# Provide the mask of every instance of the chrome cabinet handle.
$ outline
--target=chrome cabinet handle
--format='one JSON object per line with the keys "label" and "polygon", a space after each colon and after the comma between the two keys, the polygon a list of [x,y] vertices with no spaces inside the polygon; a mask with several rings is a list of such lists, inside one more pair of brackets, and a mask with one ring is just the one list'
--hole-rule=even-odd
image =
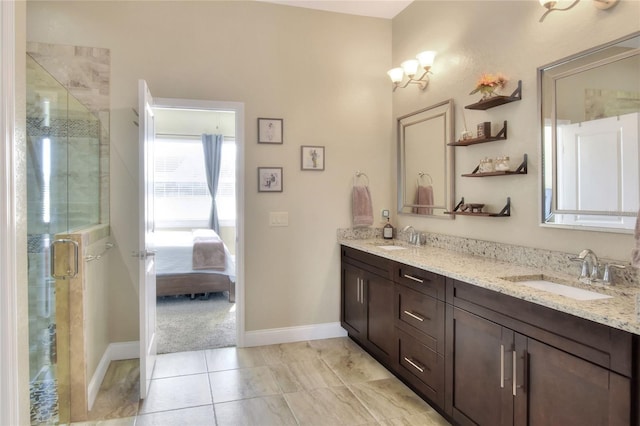
{"label": "chrome cabinet handle", "polygon": [[500,345],[500,387],[504,389],[504,378],[505,380],[504,373],[504,345]]}
{"label": "chrome cabinet handle", "polygon": [[424,368],[421,367],[414,362],[410,359],[406,357],[404,357],[404,360],[416,369],[421,373],[425,372],[424,371]]}
{"label": "chrome cabinet handle", "polygon": [[407,274],[403,274],[404,277],[417,282],[419,283],[423,283],[425,282],[421,279]]}
{"label": "chrome cabinet handle", "polygon": [[[74,278],[77,276],[79,268],[79,247],[77,242],[73,240],[69,239],[57,239],[52,242],[50,248],[50,257],[51,255],[50,264],[50,268],[51,276],[56,279],[61,279]],[[71,244],[73,248],[73,259],[68,262],[67,271],[61,275],[57,275],[55,266],[56,256],[56,245],[66,245]],[[71,266],[75,267],[72,271]]]}
{"label": "chrome cabinet handle", "polygon": [[361,303],[360,290],[360,279],[358,276],[357,281],[357,302],[360,303]]}
{"label": "chrome cabinet handle", "polygon": [[404,310],[404,313],[417,320],[421,322],[422,322],[426,319],[430,319],[426,317],[421,317],[413,313],[406,310]]}
{"label": "chrome cabinet handle", "polygon": [[516,378],[517,368],[517,363],[516,365],[517,359],[517,354],[515,349],[512,353],[513,357],[513,363],[512,372],[513,376],[512,385],[512,392],[513,396],[516,396],[517,382]]}

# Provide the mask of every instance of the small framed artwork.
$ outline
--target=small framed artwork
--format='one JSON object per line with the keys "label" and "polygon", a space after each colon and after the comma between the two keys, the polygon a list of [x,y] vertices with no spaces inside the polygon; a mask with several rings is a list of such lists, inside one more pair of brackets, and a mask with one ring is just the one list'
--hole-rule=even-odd
{"label": "small framed artwork", "polygon": [[258,192],[283,192],[283,167],[258,167]]}
{"label": "small framed artwork", "polygon": [[269,118],[258,118],[258,143],[275,144],[283,144],[283,119]]}
{"label": "small framed artwork", "polygon": [[477,138],[487,138],[491,137],[491,122],[484,122],[477,125]]}
{"label": "small framed artwork", "polygon": [[301,146],[301,170],[323,171],[325,167],[325,148],[322,146]]}

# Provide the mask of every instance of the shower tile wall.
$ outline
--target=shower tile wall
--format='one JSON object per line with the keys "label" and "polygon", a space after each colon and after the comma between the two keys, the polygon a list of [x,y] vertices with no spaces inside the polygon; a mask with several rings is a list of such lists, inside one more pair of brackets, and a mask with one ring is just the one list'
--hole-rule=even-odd
{"label": "shower tile wall", "polygon": [[[99,176],[98,181],[100,196],[99,223],[109,223],[109,155],[110,89],[110,49],[100,48],[60,45],[36,42],[27,42],[27,53],[40,64],[78,100],[98,118],[99,125],[90,132],[97,131],[100,137],[98,148],[100,152]],[[69,180],[78,186],[78,190],[88,190],[72,175]],[[74,135],[80,137],[90,137],[82,133]],[[81,204],[77,208],[84,208]],[[87,124],[78,124],[85,127]]]}

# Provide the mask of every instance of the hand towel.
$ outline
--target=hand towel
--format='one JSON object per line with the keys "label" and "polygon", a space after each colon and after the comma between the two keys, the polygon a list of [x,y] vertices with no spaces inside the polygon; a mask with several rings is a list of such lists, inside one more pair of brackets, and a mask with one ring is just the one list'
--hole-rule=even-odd
{"label": "hand towel", "polygon": [[635,268],[640,268],[640,210],[639,210],[635,228],[635,247],[632,251],[632,266],[637,267]]}
{"label": "hand towel", "polygon": [[[424,185],[419,185],[416,190],[415,200],[414,204],[422,206],[433,206],[433,189],[431,185],[423,186]],[[429,215],[433,214],[433,207],[414,207],[413,212],[418,214]]]}
{"label": "hand towel", "polygon": [[358,185],[353,187],[352,198],[353,227],[365,227],[373,225],[373,215],[372,202],[370,192],[367,186]]}

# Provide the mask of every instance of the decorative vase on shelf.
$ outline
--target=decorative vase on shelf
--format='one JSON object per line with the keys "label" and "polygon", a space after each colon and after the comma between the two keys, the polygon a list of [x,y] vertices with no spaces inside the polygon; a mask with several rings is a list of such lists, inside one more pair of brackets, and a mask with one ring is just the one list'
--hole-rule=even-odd
{"label": "decorative vase on shelf", "polygon": [[482,100],[486,100],[498,95],[495,92],[497,88],[498,87],[486,86],[484,87],[483,87],[479,90],[482,95],[481,101]]}

